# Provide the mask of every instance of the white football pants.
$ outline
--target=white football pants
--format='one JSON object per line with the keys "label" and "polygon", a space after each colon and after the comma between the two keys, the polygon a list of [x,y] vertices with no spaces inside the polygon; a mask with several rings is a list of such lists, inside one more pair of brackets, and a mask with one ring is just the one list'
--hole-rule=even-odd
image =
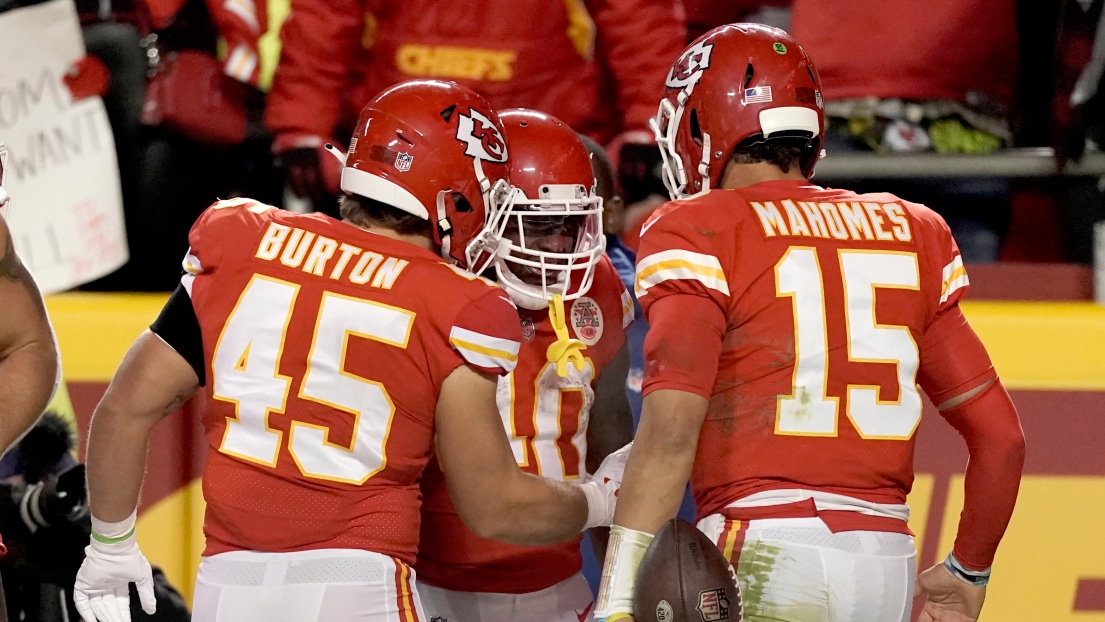
{"label": "white football pants", "polygon": [[806,622],[909,622],[916,571],[915,561],[916,551],[912,538],[906,534],[866,531],[831,532],[819,518],[796,518],[735,521],[716,513],[701,520],[697,526],[729,556],[736,572],[741,595],[745,622],[801,621]]}
{"label": "white football pants", "polygon": [[422,583],[418,588],[428,619],[437,622],[593,622],[594,599],[588,583],[580,572],[573,576],[551,587],[535,592],[523,594],[512,594],[477,592],[459,592],[446,590]]}
{"label": "white football pants", "polygon": [[192,616],[194,622],[426,622],[414,583],[414,571],[398,560],[378,553],[349,549],[324,549],[320,550],[286,553],[268,553],[237,551],[206,557],[201,561],[196,582]]}

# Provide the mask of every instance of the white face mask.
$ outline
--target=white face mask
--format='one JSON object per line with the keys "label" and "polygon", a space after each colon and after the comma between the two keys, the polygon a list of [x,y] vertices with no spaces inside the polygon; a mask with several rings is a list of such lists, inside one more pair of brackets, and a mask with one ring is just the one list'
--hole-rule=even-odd
{"label": "white face mask", "polygon": [[497,201],[493,199],[487,226],[480,238],[486,247],[494,248],[494,265],[499,282],[519,307],[534,310],[545,308],[553,295],[559,294],[567,301],[580,297],[588,291],[594,276],[594,269],[604,253],[605,243],[602,226],[602,199],[580,185],[549,185],[540,186],[540,197],[533,199],[527,198],[520,188],[514,188],[508,197]]}

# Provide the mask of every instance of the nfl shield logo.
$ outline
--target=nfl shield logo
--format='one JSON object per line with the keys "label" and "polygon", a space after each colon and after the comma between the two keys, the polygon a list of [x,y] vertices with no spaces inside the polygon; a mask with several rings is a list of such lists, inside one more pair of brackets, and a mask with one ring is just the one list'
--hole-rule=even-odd
{"label": "nfl shield logo", "polygon": [[534,337],[536,332],[534,323],[529,317],[524,317],[520,320],[523,338],[530,342]]}
{"label": "nfl shield logo", "polygon": [[703,622],[718,622],[729,619],[730,607],[730,602],[723,587],[700,592],[697,609]]}
{"label": "nfl shield logo", "polygon": [[402,152],[397,155],[394,165],[399,172],[404,172],[409,170],[413,161],[413,156]]}

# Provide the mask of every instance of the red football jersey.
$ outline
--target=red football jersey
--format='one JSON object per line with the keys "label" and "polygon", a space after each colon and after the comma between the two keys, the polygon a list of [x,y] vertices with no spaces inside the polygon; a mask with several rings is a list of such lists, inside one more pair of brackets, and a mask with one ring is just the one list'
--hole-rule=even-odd
{"label": "red football jersey", "polygon": [[[612,264],[604,257],[596,268],[593,284],[586,296],[565,303],[569,334],[588,345],[582,352],[589,362],[581,372],[569,363],[567,377],[560,378],[545,352],[557,339],[546,310],[534,311],[520,310],[523,339],[516,370],[498,382],[499,409],[518,464],[524,471],[557,480],[573,480],[585,475],[586,431],[594,396],[592,383],[625,342],[624,328],[633,320],[633,302]],[[582,565],[578,539],[549,546],[519,546],[480,538],[470,531],[457,515],[446,490],[444,478],[436,462],[431,462],[421,483],[424,496],[422,532],[416,568],[420,582],[455,591],[510,593],[527,593],[545,589],[579,572]]]}
{"label": "red football jersey", "polygon": [[330,548],[366,549],[414,562],[419,526],[419,478],[432,452],[436,404],[441,383],[454,369],[466,363],[493,373],[505,374],[514,368],[520,339],[517,314],[505,293],[499,287],[453,268],[432,252],[316,214],[299,215],[247,200],[219,202],[202,214],[190,232],[185,279],[201,329],[205,354],[207,405],[203,420],[209,448],[204,474],[206,556],[236,549],[278,552]]}
{"label": "red football jersey", "polygon": [[858,195],[849,191],[824,189],[805,182],[775,181],[736,190],[714,190],[700,197],[665,204],[645,227],[637,268],[636,292],[645,312],[665,296],[684,294],[712,300],[725,330],[713,389],[697,390],[655,366],[648,369],[644,392],[666,388],[694,391],[710,399],[691,482],[701,517],[748,495],[771,489],[804,489],[847,495],[870,502],[901,505],[912,485],[914,434],[921,417],[922,401],[916,381],[919,364],[918,342],[932,320],[966,294],[968,282],[958,250],[943,219],[927,208],[887,194]]}

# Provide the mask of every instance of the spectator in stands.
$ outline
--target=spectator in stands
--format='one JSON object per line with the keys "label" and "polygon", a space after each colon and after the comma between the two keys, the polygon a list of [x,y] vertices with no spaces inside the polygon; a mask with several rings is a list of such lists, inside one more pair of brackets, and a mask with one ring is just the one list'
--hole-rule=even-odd
{"label": "spectator in stands", "polygon": [[484,94],[496,108],[523,107],[538,109],[557,116],[578,131],[620,151],[620,145],[652,141],[646,122],[655,115],[658,89],[670,63],[684,43],[685,31],[680,3],[669,0],[478,0],[409,0],[401,4],[377,0],[292,0],[291,13],[281,32],[283,51],[268,104],[265,122],[276,135],[274,146],[293,191],[318,203],[338,190],[338,161],[322,152],[325,142],[344,143],[357,110],[377,92],[401,80],[419,77],[455,80]]}
{"label": "spectator in stands", "polygon": [[[825,89],[826,111],[829,123],[825,146],[829,153],[859,150],[886,152],[989,153],[1008,145],[1012,139],[1007,118],[1016,83],[1017,31],[1015,0],[848,0],[792,0],[792,32],[817,61]],[[895,185],[892,191],[928,204],[943,215],[952,229],[966,262],[997,261],[1001,236],[1009,218],[1009,185],[1004,179],[929,179]],[[840,184],[863,190],[863,184]]]}
{"label": "spectator in stands", "polygon": [[790,5],[790,0],[684,0],[687,18],[688,42],[692,41],[713,28],[729,23],[748,22],[763,23],[789,31],[789,16],[786,8]]}
{"label": "spectator in stands", "polygon": [[[1026,64],[1021,67],[1021,74],[1034,80],[1042,74],[1041,88],[1019,94],[1025,100],[1025,121],[1021,129],[1029,141],[1043,134],[1040,144],[1051,144],[1060,160],[1079,159],[1085,152],[1102,151],[1105,147],[1105,91],[1102,87],[1105,70],[1105,3],[1062,0],[1055,3],[1030,3],[1023,9],[1034,30],[1022,33],[1022,47],[1050,34],[1055,54],[1031,55],[1032,49],[1026,50]],[[1094,259],[1094,224],[1105,220],[1105,190],[1094,177],[1064,179],[1054,187],[1063,208],[1066,237],[1065,260],[1091,264]],[[1043,31],[1049,25],[1055,28]]]}
{"label": "spectator in stands", "polygon": [[116,144],[131,260],[121,270],[86,287],[91,289],[170,290],[175,284],[174,272],[187,248],[187,231],[199,213],[216,199],[248,194],[266,202],[281,202],[282,185],[272,165],[270,141],[263,126],[264,95],[259,87],[263,63],[258,51],[258,40],[268,27],[265,0],[225,2],[218,0],[77,0],[88,53],[100,59],[110,72],[110,86],[104,97]]}

